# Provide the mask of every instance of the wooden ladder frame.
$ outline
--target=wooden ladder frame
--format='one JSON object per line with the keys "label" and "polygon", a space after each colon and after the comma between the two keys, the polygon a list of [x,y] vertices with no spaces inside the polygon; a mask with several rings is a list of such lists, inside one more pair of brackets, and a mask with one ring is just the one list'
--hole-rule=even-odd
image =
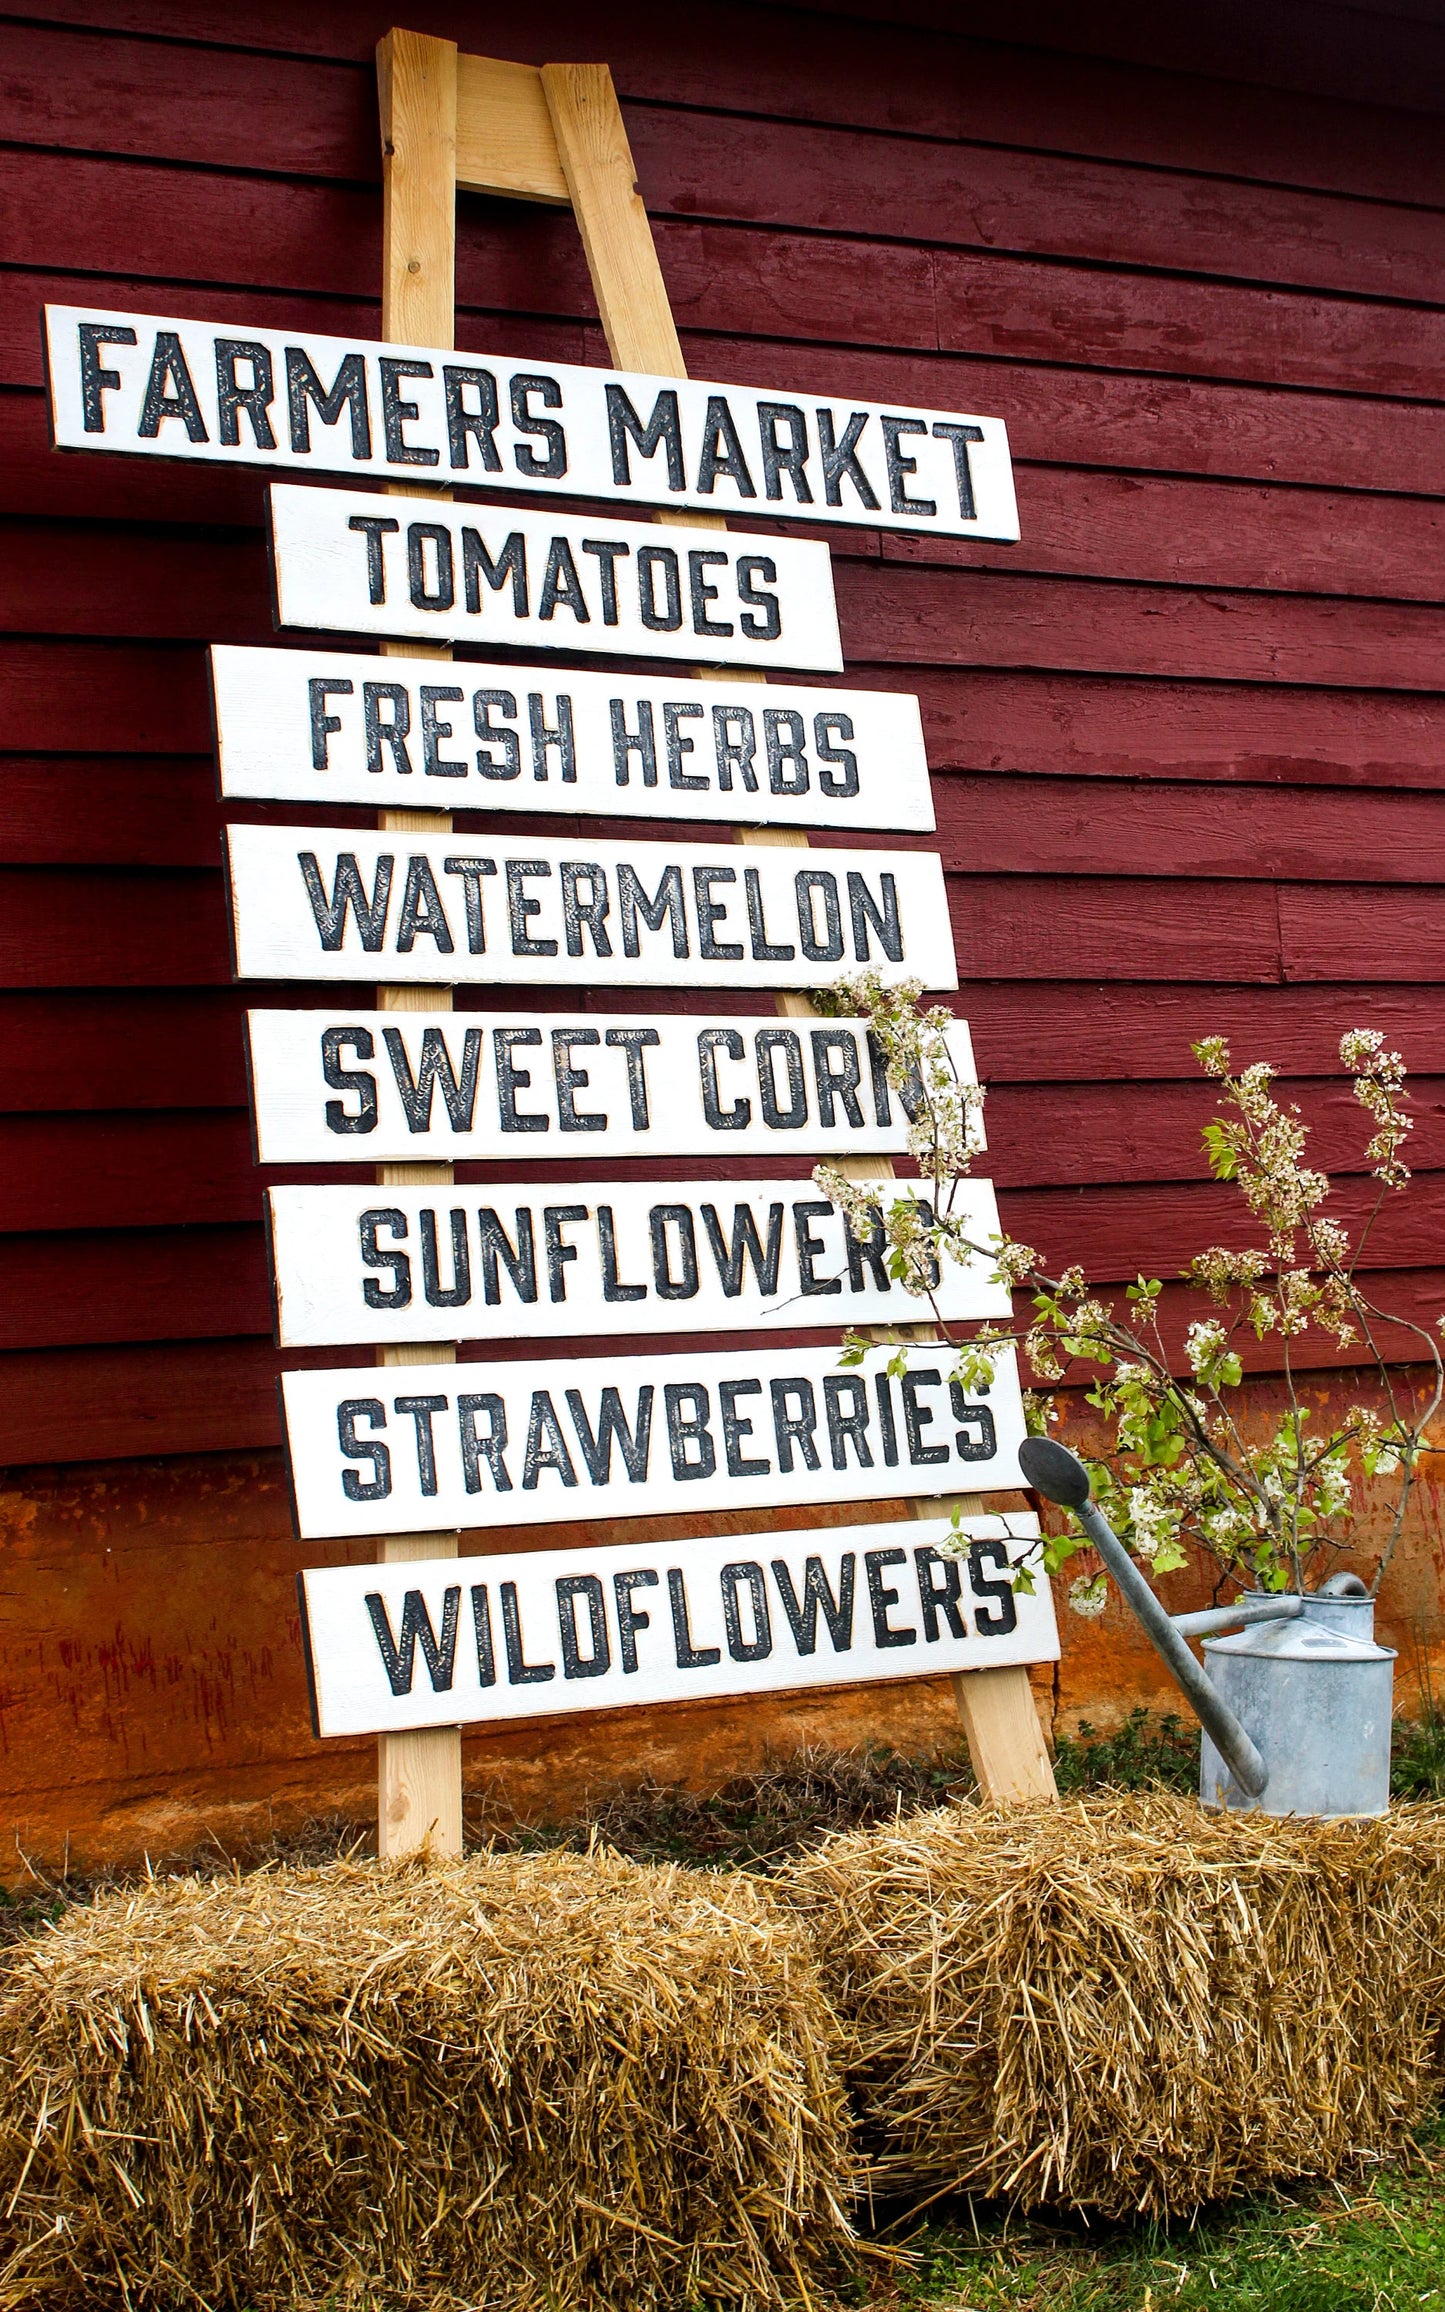
{"label": "wooden ladder frame", "polygon": [[[609,68],[604,64],[525,65],[459,53],[452,41],[393,28],[379,43],[377,57],[384,177],[382,337],[389,341],[450,349],[455,328],[455,195],[461,189],[571,209],[576,218],[611,360],[618,369],[683,378],[686,369]],[[1057,1795],[1026,1667],[1011,1666],[954,1675],[952,1683],[981,1794],[997,1804]],[[380,1736],[379,1841],[382,1854],[461,1851],[460,1728]],[[378,1545],[382,1560],[455,1555],[455,1535],[392,1536]],[[382,1008],[437,1008],[451,1003],[448,990],[411,987],[379,990]],[[434,1184],[451,1180],[450,1166],[383,1166],[384,1183]],[[399,830],[444,830],[450,818],[430,812],[388,812],[381,824]],[[739,842],[806,847],[807,835],[791,829],[739,830]],[[852,1158],[842,1168],[858,1179],[893,1177],[888,1159]],[[720,514],[660,511],[657,521],[723,529]],[[384,1362],[434,1361],[448,1352],[430,1348],[382,1350]],[[775,999],[787,1016],[814,1016],[806,996],[789,993]],[[945,1504],[922,1500],[913,1514],[934,1517]],[[929,1328],[913,1327],[908,1337],[937,1338]],[[763,680],[761,673],[733,671],[732,679]],[[970,1495],[961,1505],[972,1513],[985,1505]],[[438,495],[422,485],[409,494]]]}

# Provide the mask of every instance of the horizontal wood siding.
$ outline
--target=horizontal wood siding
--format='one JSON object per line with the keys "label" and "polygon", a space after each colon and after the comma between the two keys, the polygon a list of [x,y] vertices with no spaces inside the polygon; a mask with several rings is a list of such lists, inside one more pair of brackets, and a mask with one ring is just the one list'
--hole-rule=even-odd
{"label": "horizontal wood siding", "polygon": [[[990,1164],[1013,1227],[1106,1281],[1173,1269],[1228,1213],[1200,1173],[1198,1130],[1209,1109],[1187,1045],[1214,1028],[1301,1080],[1349,1212],[1364,1198],[1353,1112],[1337,1081],[1339,1030],[1379,1024],[1419,1072],[1418,1187],[1373,1240],[1392,1295],[1428,1313],[1445,1293],[1445,657],[1445,143],[1399,63],[1411,33],[1390,17],[1353,103],[1325,27],[1316,82],[1245,39],[1235,82],[1211,76],[1172,17],[1126,62],[1033,0],[1007,47],[900,20],[702,0],[691,9],[615,8],[606,38],[692,372],[1002,413],[1012,429],[1024,537],[1016,549],[839,534],[834,551],[848,679],[921,695],[965,993],[990,1102]],[[41,392],[39,309],[46,297],[376,334],[381,213],[371,49],[392,8],[276,0],[44,0],[5,25],[0,97],[0,627],[0,1233],[0,1457],[32,1462],[250,1450],[278,1436],[258,1191],[245,1112],[240,1019],[246,1000],[305,1002],[314,991],[230,987],[202,643],[271,637],[262,479],[52,453]],[[579,245],[567,216],[464,197],[458,231],[458,343],[536,357],[603,358]],[[407,20],[493,54],[595,54],[596,11],[550,1],[521,24],[491,5],[415,10]]]}

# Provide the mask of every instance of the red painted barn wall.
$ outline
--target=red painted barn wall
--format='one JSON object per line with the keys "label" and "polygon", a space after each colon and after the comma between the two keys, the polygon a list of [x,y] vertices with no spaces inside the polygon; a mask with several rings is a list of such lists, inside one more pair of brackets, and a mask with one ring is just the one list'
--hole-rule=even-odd
{"label": "red painted barn wall", "polygon": [[[1445,592],[1445,144],[1427,107],[1445,86],[1438,32],[1389,8],[1192,11],[1018,7],[1008,47],[954,35],[955,10],[628,5],[541,5],[415,7],[404,20],[487,54],[610,57],[690,365],[697,373],[1000,412],[1011,424],[1024,534],[1018,549],[834,537],[848,679],[922,694],[968,1012],[991,1099],[991,1164],[1015,1229],[1106,1282],[1169,1269],[1215,1229],[1219,1194],[1201,1182],[1190,1036],[1220,1027],[1325,1098],[1321,1155],[1348,1171],[1356,1141],[1331,1070],[1343,1025],[1382,1025],[1418,1071],[1417,1192],[1377,1239],[1382,1293],[1427,1311],[1445,1303],[1445,813],[1440,600]],[[44,298],[376,333],[381,229],[372,46],[392,15],[369,0],[41,0],[0,27],[0,512],[0,1259],[0,1535],[0,1817],[34,1853],[119,1856],[368,1799],[368,1746],[315,1747],[306,1731],[255,1172],[245,1119],[239,997],[229,986],[201,643],[271,634],[260,480],[56,455],[47,448],[38,313]],[[471,1781],[542,1806],[613,1770],[708,1773],[798,1735],[915,1737],[951,1723],[946,1687],[918,1684],[814,1700],[577,1722],[469,1742]],[[564,215],[464,196],[458,215],[458,343],[574,360],[604,357],[575,229]],[[1127,1630],[1071,1626],[1055,1704],[1074,1714],[1156,1688]],[[1439,1504],[1426,1493],[1394,1597],[1401,1636],[1440,1632]]]}

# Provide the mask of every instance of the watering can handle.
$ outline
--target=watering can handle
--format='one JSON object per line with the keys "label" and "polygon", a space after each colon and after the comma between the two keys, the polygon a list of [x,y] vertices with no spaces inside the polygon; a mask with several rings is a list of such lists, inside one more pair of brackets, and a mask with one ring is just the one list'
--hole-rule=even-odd
{"label": "watering can handle", "polygon": [[1254,1798],[1263,1794],[1268,1782],[1268,1770],[1256,1745],[1224,1701],[1092,1497],[1088,1472],[1078,1458],[1056,1440],[1029,1436],[1019,1448],[1019,1463],[1029,1485],[1047,1498],[1071,1510],[1239,1784]]}

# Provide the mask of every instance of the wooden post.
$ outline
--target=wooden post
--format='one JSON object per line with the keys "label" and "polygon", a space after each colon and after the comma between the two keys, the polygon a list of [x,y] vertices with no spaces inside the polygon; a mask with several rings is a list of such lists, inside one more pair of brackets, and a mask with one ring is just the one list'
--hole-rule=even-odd
{"label": "wooden post", "polygon": [[1020,1665],[954,1673],[951,1681],[981,1797],[990,1804],[1009,1804],[1057,1798],[1057,1785],[1026,1668]]}
{"label": "wooden post", "polygon": [[[452,251],[455,186],[572,208],[579,228],[606,341],[617,368],[682,378],[686,370],[609,67],[601,64],[549,64],[539,69],[488,58],[455,55],[450,43],[392,31],[378,52],[387,158],[387,291],[403,267],[440,274],[432,252],[446,239],[446,325],[411,341],[452,344]],[[952,1682],[981,1793],[998,1803],[1055,1795],[1054,1780],[1025,1668],[1010,1667],[957,1675]],[[739,830],[739,842],[807,847],[806,833],[788,829]],[[889,1160],[851,1159],[847,1169],[856,1178],[892,1179]],[[723,530],[722,515],[662,511],[655,519]],[[413,280],[395,309],[414,326],[425,291]],[[805,996],[787,992],[776,999],[784,1016],[815,1017]],[[413,127],[397,135],[404,70]],[[439,187],[449,145],[452,173],[447,200],[419,188]],[[733,679],[764,680],[761,672],[734,670]],[[937,1503],[919,1503],[915,1515],[937,1514]],[[392,223],[393,181],[397,183],[397,224]],[[969,1496],[963,1506],[972,1511],[983,1504]],[[421,1167],[394,1168],[419,1178]]]}
{"label": "wooden post", "polygon": [[[394,29],[380,43],[377,62],[383,153],[383,339],[446,348],[454,343],[457,51],[453,42]],[[462,1803],[460,1727],[381,1735],[378,1746],[378,1849],[381,1856],[397,1856],[427,1846],[440,1855],[462,1852]],[[456,1555],[457,1535],[431,1534],[385,1536],[377,1546],[381,1563]],[[378,1007],[384,1010],[450,1009],[450,988],[408,985],[378,988]],[[405,1187],[451,1183],[451,1165],[394,1163],[379,1166],[380,1185]],[[379,814],[381,828],[395,832],[442,833],[451,830],[450,813],[390,809]],[[390,1366],[448,1361],[455,1349],[430,1344],[381,1349],[377,1361]],[[383,653],[450,658],[446,646],[382,643]],[[441,493],[391,484],[399,494],[433,496]]]}
{"label": "wooden post", "polygon": [[[581,234],[605,336],[616,367],[683,378],[687,373],[610,71],[605,65],[546,65],[540,71],[561,167]],[[1006,1803],[1056,1795],[1056,1786],[1025,1667],[955,1674],[952,1683],[981,1794],[991,1802]],[[738,829],[740,844],[808,848],[807,832],[790,828]],[[844,1159],[839,1168],[857,1180],[892,1180],[895,1168],[887,1157]],[[805,995],[784,991],[775,1000],[783,1017],[817,1017]],[[665,512],[656,518],[726,528],[724,517]],[[914,1515],[936,1515],[939,1503],[913,1503]],[[966,1513],[984,1509],[981,1497],[968,1496],[960,1504]],[[933,1327],[908,1328],[920,1340],[939,1338]],[[749,679],[767,679],[750,669]]]}
{"label": "wooden post", "polygon": [[550,64],[541,68],[541,80],[607,343],[617,368],[682,377],[687,373],[643,201],[637,191],[635,170],[610,71],[606,64]]}

